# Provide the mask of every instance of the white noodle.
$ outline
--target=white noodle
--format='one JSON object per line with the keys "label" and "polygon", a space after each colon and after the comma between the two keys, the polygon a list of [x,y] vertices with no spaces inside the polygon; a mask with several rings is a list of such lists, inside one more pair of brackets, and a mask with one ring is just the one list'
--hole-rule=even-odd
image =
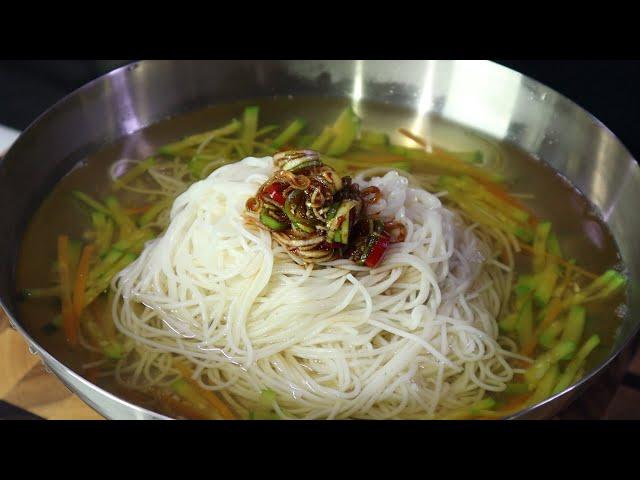
{"label": "white noodle", "polygon": [[[196,183],[178,197],[172,207],[169,226],[163,235],[148,244],[138,259],[114,278],[113,314],[117,328],[131,340],[128,354],[119,362],[115,373],[117,380],[135,389],[167,385],[178,375],[173,363],[184,358],[191,363],[202,387],[219,392],[238,413],[244,414],[255,407],[263,389],[272,389],[277,395],[276,411],[284,418],[434,418],[478,401],[488,391],[502,391],[515,373],[506,359],[523,358],[512,352],[514,346],[498,338],[497,319],[508,297],[513,261],[508,237],[466,223],[459,214],[445,208],[437,196],[415,186],[394,171],[368,180],[362,175],[354,178],[362,187],[376,185],[384,197],[369,210],[404,224],[408,233],[405,242],[393,244],[381,266],[372,270],[341,259],[312,267],[298,264],[264,232],[241,221],[246,201],[273,172],[272,158],[251,158],[219,168],[206,179]],[[154,175],[155,182],[176,188],[166,176]],[[505,246],[509,254],[506,264],[495,259]]]}

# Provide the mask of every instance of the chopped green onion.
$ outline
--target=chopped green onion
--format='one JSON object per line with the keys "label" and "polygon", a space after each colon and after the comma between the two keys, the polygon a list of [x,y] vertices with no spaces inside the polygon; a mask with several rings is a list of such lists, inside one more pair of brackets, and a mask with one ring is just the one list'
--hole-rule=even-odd
{"label": "chopped green onion", "polygon": [[279,221],[268,214],[267,210],[263,208],[260,213],[260,219],[261,223],[268,227],[270,229],[276,231],[280,231],[285,229],[289,226],[287,224]]}

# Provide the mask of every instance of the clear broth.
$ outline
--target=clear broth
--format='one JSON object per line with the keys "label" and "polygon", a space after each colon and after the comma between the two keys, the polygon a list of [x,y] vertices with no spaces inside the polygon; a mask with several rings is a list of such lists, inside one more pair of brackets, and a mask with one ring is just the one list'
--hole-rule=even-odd
{"label": "clear broth", "polygon": [[[346,100],[309,97],[289,97],[246,101],[212,107],[163,121],[128,136],[81,161],[56,185],[31,219],[21,245],[17,273],[17,290],[49,286],[53,280],[51,267],[56,257],[56,238],[63,233],[79,239],[91,220],[78,206],[70,191],[77,189],[99,197],[110,192],[111,181],[108,173],[111,163],[123,158],[141,159],[153,154],[158,147],[186,136],[215,128],[240,115],[245,105],[260,105],[260,125],[286,124],[296,117],[304,117],[309,123],[305,131],[319,133],[323,126],[333,121],[347,104]],[[476,149],[487,141],[492,142],[504,158],[504,172],[511,192],[533,194],[535,198],[522,200],[541,218],[551,221],[565,255],[576,260],[581,267],[598,274],[609,268],[620,268],[621,259],[613,237],[588,200],[565,179],[545,163],[506,143],[497,143],[477,133],[434,117],[428,117],[420,120],[420,129],[416,127],[415,113],[409,110],[375,103],[360,103],[357,110],[365,128],[385,131],[390,134],[392,143],[416,146],[396,132],[398,128],[404,127],[428,138],[437,145],[456,151]],[[39,344],[64,364],[82,376],[86,374],[81,365],[95,359],[80,347],[73,349],[67,344],[61,329],[51,335],[42,330],[60,310],[56,301],[21,301],[18,311],[21,322]],[[619,306],[625,302],[622,293],[605,301],[589,304],[585,338],[596,332],[603,341],[590,358],[590,367],[597,365],[611,350],[621,319]],[[159,410],[151,398],[132,396],[120,390],[111,378],[99,378],[95,383],[115,394],[154,410]],[[125,205],[135,198],[135,194],[119,193],[120,201]],[[413,167],[426,173],[429,169],[415,162]],[[522,259],[517,266],[525,266]]]}

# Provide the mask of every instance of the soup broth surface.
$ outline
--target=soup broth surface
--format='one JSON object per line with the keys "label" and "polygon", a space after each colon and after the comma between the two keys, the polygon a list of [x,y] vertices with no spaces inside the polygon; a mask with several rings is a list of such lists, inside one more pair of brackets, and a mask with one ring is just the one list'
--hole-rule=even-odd
{"label": "soup broth surface", "polygon": [[[56,258],[56,239],[61,233],[79,239],[91,221],[70,193],[75,189],[99,197],[112,193],[109,169],[114,162],[121,159],[142,159],[154,153],[158,147],[186,136],[215,128],[239,117],[246,105],[260,105],[260,125],[278,124],[285,125],[295,118],[302,117],[308,121],[307,131],[319,132],[323,126],[331,123],[348,103],[338,99],[289,97],[246,101],[217,106],[169,119],[143,129],[81,160],[53,189],[34,215],[25,233],[21,248],[17,274],[17,289],[47,287],[55,278],[51,268]],[[550,167],[510,144],[493,141],[477,133],[434,117],[424,117],[416,130],[415,112],[400,108],[367,102],[359,104],[357,112],[364,127],[388,132],[392,143],[414,147],[415,143],[396,132],[400,128],[405,128],[425,137],[438,146],[454,151],[480,149],[493,155],[497,152],[503,157],[503,171],[510,191],[521,196],[522,201],[541,218],[551,221],[566,258],[574,258],[583,269],[599,274],[610,268],[620,268],[621,260],[613,237],[588,200]],[[67,344],[62,329],[50,334],[44,328],[59,311],[58,301],[22,301],[18,307],[19,319],[38,343],[59,360],[81,375],[86,375],[82,365],[96,359],[80,347],[73,349]],[[589,359],[589,369],[599,363],[611,349],[620,320],[618,307],[625,302],[622,293],[605,301],[589,304],[584,338],[597,332],[602,342]],[[119,389],[111,377],[95,378],[98,385],[147,408],[159,410],[152,400],[137,395],[131,396]],[[124,208],[134,200],[135,194],[119,191],[117,195]],[[429,172],[429,167],[416,162],[413,166],[417,172]],[[518,255],[517,268],[525,268],[522,258]]]}

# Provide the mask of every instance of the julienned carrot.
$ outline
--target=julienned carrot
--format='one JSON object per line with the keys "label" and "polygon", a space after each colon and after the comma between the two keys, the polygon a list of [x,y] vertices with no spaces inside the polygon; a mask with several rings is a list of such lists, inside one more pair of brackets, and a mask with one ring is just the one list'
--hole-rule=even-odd
{"label": "julienned carrot", "polygon": [[231,411],[224,402],[222,402],[216,394],[208,390],[202,388],[192,377],[192,373],[189,368],[181,364],[177,364],[176,367],[184,379],[196,388],[206,401],[210,404],[226,419],[236,419],[235,415]]}
{"label": "julienned carrot", "polygon": [[399,131],[402,134],[406,136],[415,142],[424,147],[430,146],[435,149],[436,147],[429,145],[425,140],[418,136],[403,128],[400,128]]}
{"label": "julienned carrot", "polygon": [[73,295],[74,328],[77,330],[79,326],[79,320],[84,307],[85,295],[90,259],[94,249],[94,245],[86,245],[83,250],[78,267]]}
{"label": "julienned carrot", "polygon": [[[583,275],[594,279],[598,278],[598,275],[594,274],[575,265],[559,257],[548,252],[541,253],[568,268],[570,268]],[[521,248],[528,253],[533,253],[533,249],[531,246],[521,242],[518,242]]]}
{"label": "julienned carrot", "polygon": [[524,211],[529,214],[529,223],[533,224],[537,224],[538,220],[532,210],[531,210],[519,201],[513,197],[506,191],[501,188],[494,183],[486,181],[482,179],[477,179],[478,183],[481,183],[486,190],[490,193],[504,201],[519,209]]}
{"label": "julienned carrot", "polygon": [[74,346],[77,342],[77,331],[74,327],[74,318],[73,307],[71,299],[71,285],[69,267],[69,237],[65,235],[60,235],[57,242],[58,258],[58,268],[60,283],[60,293],[62,308],[62,316],[64,329],[67,340]]}
{"label": "julienned carrot", "polygon": [[[497,186],[494,182],[486,180],[483,175],[475,179],[480,183],[492,194],[506,202],[530,214],[530,223],[536,224],[537,219],[533,212],[519,201],[513,197],[504,190]],[[438,154],[446,158],[457,165],[460,161],[444,149],[428,144],[424,139],[400,127],[399,132],[425,148],[428,146],[432,149],[434,153]]]}
{"label": "julienned carrot", "polygon": [[147,205],[146,205],[124,209],[122,210],[128,215],[135,215],[147,212],[152,206],[151,204]]}
{"label": "julienned carrot", "polygon": [[[477,180],[483,180],[487,182],[490,182],[498,176],[493,176],[489,173],[464,162],[455,157],[445,150],[431,145],[429,145],[434,154],[438,155],[447,161],[450,165],[442,165],[442,167],[450,167],[447,169],[465,173],[473,177]],[[428,145],[426,141],[420,137],[402,128],[398,131],[425,148]],[[428,154],[426,150],[424,154]]]}

